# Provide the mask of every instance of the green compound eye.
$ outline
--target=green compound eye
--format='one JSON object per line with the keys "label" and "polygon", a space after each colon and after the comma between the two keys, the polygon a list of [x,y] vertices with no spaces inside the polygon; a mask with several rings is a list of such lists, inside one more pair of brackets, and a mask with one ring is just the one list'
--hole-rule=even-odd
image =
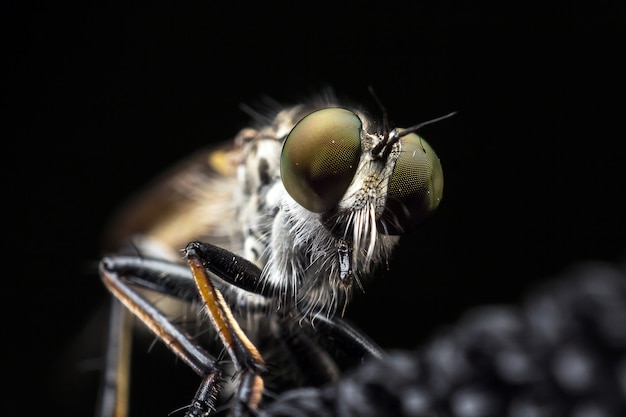
{"label": "green compound eye", "polygon": [[351,111],[340,108],[328,108],[316,111],[306,116],[295,125],[284,143],[280,161],[282,180],[285,188],[292,198],[309,211],[320,213],[328,211],[339,202],[354,177],[361,154],[361,133],[362,123],[358,116]]}
{"label": "green compound eye", "polygon": [[404,234],[412,230],[437,208],[441,200],[443,191],[443,170],[439,159],[430,145],[416,134],[412,133],[401,138],[401,153],[396,163],[390,180],[385,210],[381,221],[379,230],[390,235]]}

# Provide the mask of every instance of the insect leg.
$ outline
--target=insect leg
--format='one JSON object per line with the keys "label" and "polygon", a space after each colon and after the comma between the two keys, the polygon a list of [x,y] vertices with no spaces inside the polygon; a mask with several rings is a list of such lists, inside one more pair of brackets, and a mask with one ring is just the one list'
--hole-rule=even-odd
{"label": "insect leg", "polygon": [[[273,296],[269,290],[264,290],[264,286],[260,285],[261,279],[261,272],[260,268],[248,260],[229,251],[218,246],[203,242],[194,241],[188,244],[185,252],[191,251],[195,257],[202,261],[204,267],[216,275],[224,282],[253,293],[268,297]],[[217,281],[214,283],[219,287],[221,282]]]}
{"label": "insect leg", "polygon": [[339,317],[329,317],[322,314],[318,314],[312,319],[308,320],[312,328],[314,328],[319,332],[326,335],[330,341],[331,339],[334,345],[355,357],[363,359],[369,358],[382,359],[387,355],[377,344],[355,327]]}
{"label": "insect leg", "polygon": [[[261,270],[249,261],[226,250],[208,243],[192,242],[188,247],[193,246],[194,250],[203,261],[204,267],[216,274],[226,282],[248,291],[264,296],[271,297],[271,291],[260,283]],[[329,337],[334,343],[353,356],[361,358],[371,357],[379,359],[385,356],[385,352],[363,333],[339,317],[329,317],[319,314],[310,319],[305,319],[313,329],[318,329]]]}
{"label": "insect leg", "polygon": [[[217,264],[211,256],[206,256],[205,244],[198,242],[190,242],[185,249],[185,255],[187,259],[200,295],[206,306],[211,320],[232,360],[239,374],[240,381],[237,390],[237,397],[231,413],[235,416],[246,416],[255,414],[261,399],[264,385],[264,381],[262,376],[265,372],[265,363],[257,349],[240,328],[222,294],[210,280],[207,269],[214,273],[219,273],[213,267],[217,265],[226,266],[230,263],[225,259],[218,259]],[[237,271],[242,272],[235,261],[233,267],[236,271],[221,271],[226,277],[232,277],[236,280],[240,276]],[[234,254],[227,252],[231,265]],[[254,273],[259,272],[257,267],[250,264]],[[243,267],[249,267],[246,263]]]}
{"label": "insect leg", "polygon": [[[193,338],[184,330],[170,321],[166,316],[151,303],[138,293],[132,284],[163,291],[175,281],[177,277],[180,282],[184,282],[182,277],[174,275],[174,279],[163,272],[165,262],[148,260],[135,257],[108,257],[103,259],[100,265],[100,276],[107,287],[120,302],[138,318],[154,333],[184,362],[199,375],[204,378],[186,414],[190,416],[206,414],[213,410],[215,405],[214,401],[219,391],[221,378],[221,371],[217,366],[214,358],[202,348],[192,342]],[[182,293],[174,295],[184,298]],[[187,275],[186,282],[190,281]]]}
{"label": "insect leg", "polygon": [[109,309],[109,317],[104,376],[97,409],[97,417],[127,417],[128,411],[129,375],[132,332],[132,316],[117,298],[111,297]]}

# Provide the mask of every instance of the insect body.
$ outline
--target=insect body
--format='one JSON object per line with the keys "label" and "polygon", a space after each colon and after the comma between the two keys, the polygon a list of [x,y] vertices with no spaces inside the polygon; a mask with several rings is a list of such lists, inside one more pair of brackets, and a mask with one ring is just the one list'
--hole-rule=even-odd
{"label": "insect body", "polygon": [[[323,341],[325,335],[334,341],[335,347],[358,358],[383,356],[383,352],[366,337],[340,318],[354,290],[360,287],[375,267],[388,259],[401,234],[410,232],[439,206],[444,179],[440,162],[430,145],[415,133],[424,124],[405,129],[389,129],[385,115],[379,124],[364,112],[328,100],[282,109],[258,127],[242,129],[230,145],[202,153],[169,174],[121,213],[110,237],[116,252],[101,261],[101,275],[106,285],[116,297],[204,379],[187,411],[189,416],[211,412],[223,381],[222,370],[200,342],[172,319],[172,313],[154,301],[153,291],[190,303],[208,315],[234,365],[238,378],[231,402],[233,415],[251,415],[260,405],[267,380],[278,380],[273,387],[326,382],[336,377],[340,371]],[[108,404],[119,403],[120,382],[110,384]],[[140,252],[127,257],[121,248],[126,240]]]}

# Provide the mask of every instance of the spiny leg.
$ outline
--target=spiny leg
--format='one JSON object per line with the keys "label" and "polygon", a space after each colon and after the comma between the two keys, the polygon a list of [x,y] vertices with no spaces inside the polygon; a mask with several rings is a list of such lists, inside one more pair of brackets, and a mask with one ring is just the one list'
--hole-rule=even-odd
{"label": "spiny leg", "polygon": [[[264,386],[263,375],[265,371],[265,363],[257,349],[245,334],[234,317],[221,292],[213,285],[206,269],[216,272],[210,267],[215,265],[214,260],[206,252],[202,243],[198,242],[191,242],[184,250],[187,259],[200,295],[206,306],[210,318],[233,362],[237,371],[239,379],[236,399],[232,409],[232,416],[246,416],[255,414],[260,402]],[[232,278],[232,272],[224,274]]]}
{"label": "spiny leg", "polygon": [[[200,242],[191,242],[188,247],[193,246],[194,250],[204,262],[204,267],[217,275],[223,280],[228,283],[250,292],[270,298],[273,291],[269,286],[261,285],[261,270],[246,259],[224,249],[211,244]],[[385,356],[385,352],[363,333],[339,317],[335,316],[330,317],[322,314],[318,314],[313,317],[304,316],[304,320],[314,329],[318,329],[329,337],[333,339],[333,343],[354,356],[365,358],[371,357],[379,359]]]}
{"label": "spiny leg", "polygon": [[[208,243],[200,242],[192,242],[187,246],[186,253],[192,250],[194,257],[198,259],[203,269],[209,270],[226,283],[236,286],[242,289],[268,298],[272,296],[273,289],[261,284],[261,270],[248,260],[222,248]],[[331,340],[334,348],[338,348],[352,357],[357,358],[361,361],[370,358],[381,359],[387,354],[374,342],[359,330],[341,318],[336,316],[329,317],[321,314],[311,317],[304,316],[302,321],[308,324],[310,330],[322,335]],[[296,326],[285,316],[281,322],[282,326]],[[319,361],[324,354],[318,350],[317,354],[312,350],[312,357],[317,356]],[[215,284],[222,284],[219,280]]]}
{"label": "spiny leg", "polygon": [[[238,369],[242,371],[240,388],[234,410],[235,415],[245,415],[257,408],[263,386],[264,363],[258,352],[242,332],[225,302],[219,289],[224,289],[231,285],[267,297],[271,295],[270,289],[260,284],[261,270],[247,260],[221,248],[205,243],[193,242],[188,245],[186,252],[193,275],[183,266],[160,260],[144,259],[137,257],[117,257],[108,259],[108,263],[115,263],[115,270],[120,274],[125,276],[129,284],[136,285],[186,300],[199,300],[199,295],[193,286],[197,285],[208,308],[213,307],[212,319],[218,319],[214,324],[218,330]],[[335,347],[361,360],[369,357],[380,358],[384,356],[384,352],[370,340],[356,329],[338,317],[321,316],[303,320],[310,329],[332,339]],[[208,270],[218,275],[214,282],[206,275]],[[197,398],[203,398],[202,385],[198,391]],[[313,361],[317,354],[313,354],[305,361]],[[286,317],[283,325],[288,325]]]}
{"label": "spiny leg", "polygon": [[[193,242],[187,247],[192,247],[198,258],[203,261],[203,267],[215,274],[219,279],[215,280],[215,284],[221,287],[225,284],[229,284],[250,292],[269,298],[273,295],[273,290],[268,286],[261,285],[261,270],[249,261],[222,248],[208,243],[200,242]],[[325,350],[302,332],[301,325],[293,318],[283,317],[278,323],[280,327],[278,342],[293,356],[293,365],[302,371],[307,372],[305,380],[314,383],[330,382],[338,378],[338,371],[334,362]],[[341,320],[336,324],[326,324],[329,318],[320,319],[319,326],[330,331],[322,333],[346,345],[339,347],[354,357],[359,358],[373,356],[377,357],[382,356],[382,351],[364,336]],[[314,333],[314,328],[308,320],[304,320],[305,325]],[[359,335],[354,341],[350,339],[350,335]]]}
{"label": "spiny leg", "polygon": [[[132,284],[138,282],[153,283],[158,286],[157,276],[150,260],[143,260],[139,258],[119,257],[108,257],[103,259],[100,265],[100,274],[106,286],[120,302],[138,318],[184,362],[199,375],[204,379],[186,413],[187,417],[205,415],[215,409],[215,400],[219,392],[221,377],[221,370],[217,367],[215,359],[206,351],[192,342],[192,337],[181,328],[173,323],[159,310],[151,303],[138,293]],[[110,388],[114,391],[116,387]]]}

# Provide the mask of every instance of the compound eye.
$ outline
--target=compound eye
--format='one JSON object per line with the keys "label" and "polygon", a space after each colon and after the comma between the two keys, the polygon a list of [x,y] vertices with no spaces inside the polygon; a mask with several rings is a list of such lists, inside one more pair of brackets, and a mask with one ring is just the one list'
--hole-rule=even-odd
{"label": "compound eye", "polygon": [[401,138],[401,152],[392,173],[389,186],[385,210],[380,221],[379,230],[390,235],[404,234],[412,230],[437,208],[442,198],[443,186],[443,173],[440,161],[432,147],[415,133],[411,133]]}
{"label": "compound eye", "polygon": [[281,176],[285,188],[292,198],[302,206],[310,211],[318,213],[327,212],[339,202],[353,179],[361,155],[361,133],[362,123],[358,116],[351,111],[340,108],[328,108],[313,112],[298,122],[285,140],[281,156]]}

